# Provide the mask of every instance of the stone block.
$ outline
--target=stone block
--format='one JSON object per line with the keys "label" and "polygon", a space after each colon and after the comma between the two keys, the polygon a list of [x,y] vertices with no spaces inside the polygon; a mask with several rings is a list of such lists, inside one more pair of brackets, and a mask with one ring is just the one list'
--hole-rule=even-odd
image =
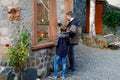
{"label": "stone block", "polygon": [[48,60],[48,57],[45,57],[45,62],[49,61]]}
{"label": "stone block", "polygon": [[44,62],[44,58],[42,58],[41,61],[42,64]]}
{"label": "stone block", "polygon": [[7,62],[2,62],[1,61],[0,66],[7,66]]}
{"label": "stone block", "polygon": [[43,78],[47,76],[47,67],[43,67],[45,68],[39,69],[37,71],[37,75],[41,77],[39,78]]}
{"label": "stone block", "polygon": [[47,57],[51,52],[50,49],[47,49],[46,52]]}
{"label": "stone block", "polygon": [[9,43],[9,37],[7,36],[5,37],[0,37],[0,43],[1,45],[5,45],[5,44]]}
{"label": "stone block", "polygon": [[23,10],[22,10],[20,14],[21,15],[21,19],[24,20],[25,19],[26,20],[27,19],[26,23],[27,22],[31,22],[32,17],[30,16],[32,16],[32,12],[31,11]]}
{"label": "stone block", "polygon": [[0,80],[13,80],[13,78],[14,78],[12,73],[12,69],[8,68],[4,69],[0,74]]}
{"label": "stone block", "polygon": [[38,58],[36,58],[36,65],[39,65],[40,63],[40,59]]}
{"label": "stone block", "polygon": [[42,69],[43,68],[43,64],[40,64],[39,67],[39,69]]}
{"label": "stone block", "polygon": [[0,26],[4,27],[8,27],[9,23],[8,19],[1,19],[0,22]]}
{"label": "stone block", "polygon": [[6,27],[2,27],[1,26],[0,31],[1,36],[8,36],[8,28]]}
{"label": "stone block", "polygon": [[21,1],[20,1],[18,5],[23,9],[28,10],[32,10],[32,0],[23,0]]}
{"label": "stone block", "polygon": [[[0,10],[1,11],[0,16],[1,21],[3,19],[8,19],[8,15],[7,11],[2,11]],[[6,10],[6,9],[2,7],[2,10]]]}
{"label": "stone block", "polygon": [[35,57],[30,57],[31,61],[34,61],[35,59]]}
{"label": "stone block", "polygon": [[32,67],[35,67],[35,62],[32,62]]}
{"label": "stone block", "polygon": [[18,3],[20,1],[18,0],[3,0],[1,1],[2,5],[6,6],[13,5],[14,3],[14,5]]}
{"label": "stone block", "polygon": [[40,57],[42,57],[42,53],[38,53],[38,57],[42,58]]}
{"label": "stone block", "polygon": [[0,80],[7,80],[7,76],[3,74],[0,74]]}
{"label": "stone block", "polygon": [[26,67],[29,68],[30,68],[30,63],[31,61],[29,57],[26,62]]}
{"label": "stone block", "polygon": [[47,64],[49,63],[44,63],[44,67],[47,67]]}

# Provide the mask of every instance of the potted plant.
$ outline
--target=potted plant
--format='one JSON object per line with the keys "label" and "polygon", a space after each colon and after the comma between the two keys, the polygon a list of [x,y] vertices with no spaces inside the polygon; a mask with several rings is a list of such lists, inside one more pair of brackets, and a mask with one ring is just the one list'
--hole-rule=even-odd
{"label": "potted plant", "polygon": [[120,12],[119,12],[115,10],[108,10],[105,15],[104,18],[104,24],[109,27],[111,27],[113,34],[115,34],[116,30],[116,26],[120,26]]}
{"label": "potted plant", "polygon": [[30,41],[30,37],[27,31],[28,30],[23,30],[20,37],[19,42],[19,43],[14,46],[10,46],[8,47],[8,51],[7,56],[8,54],[8,60],[10,64],[10,66],[12,66],[14,71],[16,72],[17,70],[17,73],[20,73],[21,80],[24,80],[24,73],[23,75],[24,69],[24,65],[29,55],[30,51],[30,46],[29,48]]}
{"label": "potted plant", "polygon": [[39,44],[42,40],[43,42],[44,34],[40,34],[42,35],[38,38],[38,42]]}

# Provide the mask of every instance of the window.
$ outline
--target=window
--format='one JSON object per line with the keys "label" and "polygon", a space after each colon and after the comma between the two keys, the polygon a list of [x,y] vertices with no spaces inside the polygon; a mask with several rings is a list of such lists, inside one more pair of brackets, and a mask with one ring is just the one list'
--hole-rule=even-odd
{"label": "window", "polygon": [[32,0],[33,2],[33,29],[32,34],[33,32],[32,43],[32,50],[34,50],[47,47],[53,46],[53,42],[55,38],[56,34],[56,20],[57,22],[56,15],[56,0]]}
{"label": "window", "polygon": [[49,37],[48,39],[49,35],[48,37],[49,32],[48,34],[49,30],[49,0],[42,0],[44,1],[40,0],[39,1],[38,3],[37,1],[37,43],[45,43],[49,41]]}

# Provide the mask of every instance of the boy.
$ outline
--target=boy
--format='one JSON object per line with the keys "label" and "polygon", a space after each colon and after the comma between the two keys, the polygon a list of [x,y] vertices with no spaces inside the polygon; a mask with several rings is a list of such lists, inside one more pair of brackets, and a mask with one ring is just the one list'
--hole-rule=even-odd
{"label": "boy", "polygon": [[57,79],[58,67],[58,65],[61,59],[62,66],[62,70],[61,77],[63,79],[65,79],[66,65],[66,56],[68,52],[69,39],[69,35],[66,31],[66,27],[64,25],[60,24],[58,24],[60,31],[60,32],[57,36],[56,40],[55,41],[56,51],[56,55],[54,59],[54,75],[52,77],[48,77],[50,78]]}

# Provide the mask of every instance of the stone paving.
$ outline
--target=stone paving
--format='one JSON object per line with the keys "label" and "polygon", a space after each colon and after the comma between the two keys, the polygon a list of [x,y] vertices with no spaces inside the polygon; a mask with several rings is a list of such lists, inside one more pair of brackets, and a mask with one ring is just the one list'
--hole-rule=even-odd
{"label": "stone paving", "polygon": [[[116,50],[104,50],[88,47],[84,45],[81,44],[75,47],[75,48],[77,68],[77,71],[73,73],[69,73],[66,75],[66,79],[64,80],[120,80],[120,49]],[[46,79],[41,79],[44,80],[50,80],[52,79],[44,78]],[[59,78],[56,80],[60,80]]]}

